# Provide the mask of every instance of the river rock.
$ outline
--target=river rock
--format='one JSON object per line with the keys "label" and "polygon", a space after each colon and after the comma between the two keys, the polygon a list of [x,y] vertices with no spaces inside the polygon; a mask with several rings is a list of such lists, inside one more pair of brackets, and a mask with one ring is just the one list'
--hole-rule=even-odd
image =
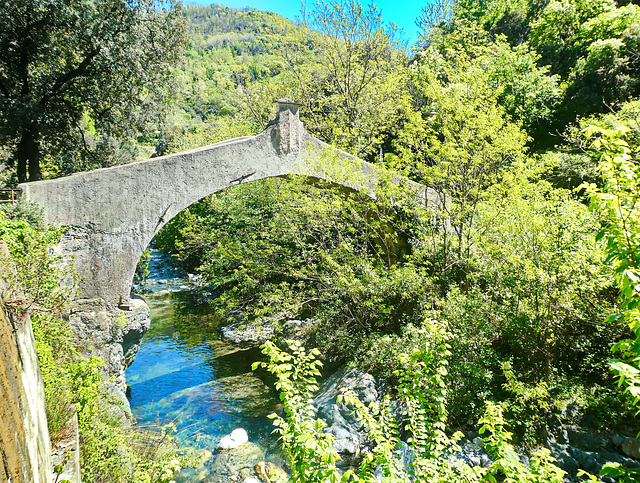
{"label": "river rock", "polygon": [[254,470],[256,463],[265,459],[265,452],[259,447],[253,443],[248,442],[236,448],[222,451],[216,456],[211,468],[211,472],[214,477],[213,481],[220,483],[235,481],[242,481],[248,477],[258,478]]}
{"label": "river rock", "polygon": [[288,474],[281,468],[274,464],[270,462],[260,461],[255,465],[255,470],[260,479],[264,483],[279,483],[288,481]]}
{"label": "river rock", "polygon": [[220,441],[217,446],[217,450],[225,450],[234,449],[248,442],[248,434],[243,428],[237,428],[232,431],[230,435],[225,435]]}
{"label": "river rock", "polygon": [[288,481],[289,476],[286,471],[281,468],[275,464],[271,462],[258,462],[255,468],[256,472],[260,478],[264,483],[280,483]]}
{"label": "river rock", "polygon": [[316,323],[314,319],[296,320],[288,320],[283,323],[277,320],[264,319],[250,323],[240,321],[234,322],[219,329],[223,337],[237,344],[259,345],[277,336],[279,339],[289,339],[304,340],[306,335],[307,329]]}
{"label": "river rock", "polygon": [[628,438],[622,435],[616,434],[612,436],[611,440],[613,444],[614,445],[620,449]]}
{"label": "river rock", "polygon": [[201,274],[196,274],[188,273],[187,276],[189,282],[196,284],[200,283],[202,281],[203,275]]}
{"label": "river rock", "polygon": [[213,455],[212,452],[207,449],[203,449],[198,452],[198,463],[199,465],[203,465],[212,458]]}
{"label": "river rock", "polygon": [[568,473],[569,478],[575,476],[578,470],[582,469],[594,474],[598,474],[603,465],[608,462],[616,462],[631,468],[639,468],[640,464],[635,460],[615,452],[608,449],[602,448],[597,451],[589,451],[566,444],[550,443],[549,445],[552,455],[557,461],[557,465]]}
{"label": "river rock", "polygon": [[325,431],[335,436],[334,448],[341,454],[351,456],[358,456],[362,451],[366,437],[362,425],[357,419],[352,410],[336,400],[341,388],[345,387],[354,391],[365,405],[381,400],[388,389],[388,385],[383,381],[375,378],[371,375],[355,368],[351,368],[344,366],[326,380],[314,398],[313,404],[316,408],[318,418],[323,419],[327,425]]}
{"label": "river rock", "polygon": [[622,445],[622,450],[624,454],[632,458],[636,459],[640,459],[640,440],[636,438],[627,438]]}
{"label": "river rock", "polygon": [[602,434],[596,434],[581,430],[574,426],[566,426],[566,431],[569,444],[576,447],[589,451],[598,451],[608,446],[610,441],[608,437]]}
{"label": "river rock", "polygon": [[243,483],[261,483],[260,480],[257,479],[253,477],[246,477],[243,481]]}
{"label": "river rock", "polygon": [[270,339],[274,333],[274,329],[273,325],[265,325],[256,323],[236,322],[219,329],[223,337],[237,344],[244,343],[256,345],[259,345]]}

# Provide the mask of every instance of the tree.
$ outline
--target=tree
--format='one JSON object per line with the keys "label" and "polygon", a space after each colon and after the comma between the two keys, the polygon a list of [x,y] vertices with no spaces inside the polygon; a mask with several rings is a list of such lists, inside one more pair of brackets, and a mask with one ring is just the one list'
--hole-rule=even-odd
{"label": "tree", "polygon": [[118,135],[143,125],[170,87],[171,66],[178,62],[185,42],[185,30],[180,0],[4,0],[0,6],[0,22],[4,26],[0,32],[0,143],[11,148],[19,182],[30,181],[42,179],[41,162],[45,154],[57,154],[86,143],[86,130],[108,135]]}
{"label": "tree", "polygon": [[169,222],[157,236],[156,245],[159,249],[176,251],[176,257],[190,269],[200,271],[206,281],[221,294],[213,302],[222,318],[229,319],[242,318],[249,322],[266,320],[274,322],[311,317],[322,322],[314,328],[316,342],[327,352],[342,357],[362,357],[368,366],[378,364],[377,358],[366,358],[367,351],[374,346],[366,340],[378,334],[401,334],[405,326],[420,323],[429,283],[420,269],[408,263],[406,223],[399,202],[392,205],[381,189],[377,200],[371,199],[365,194],[337,189],[327,183],[296,178],[270,179],[242,185],[210,196],[193,205]]}
{"label": "tree", "polygon": [[553,0],[548,3],[531,25],[530,40],[542,55],[542,61],[546,64],[551,64],[553,72],[566,77],[575,63],[580,54],[576,49],[575,40],[583,23],[605,11],[613,8],[614,0],[609,0],[601,2],[593,2],[581,0]]}
{"label": "tree", "polygon": [[570,117],[598,112],[608,112],[614,106],[640,95],[640,7],[636,5],[627,5],[623,7],[610,9],[587,21],[581,25],[575,40],[575,48],[580,56],[573,69],[563,109]]}
{"label": "tree", "polygon": [[322,140],[360,157],[372,159],[376,157],[402,113],[402,106],[408,102],[406,55],[393,26],[386,26],[381,20],[380,12],[372,2],[366,9],[356,0],[340,1],[318,1],[306,14],[306,23],[309,28],[294,33],[285,52],[285,57],[295,82],[298,98],[304,105],[305,124],[308,130]]}
{"label": "tree", "polygon": [[441,230],[441,253],[437,264],[447,271],[453,269],[464,277],[466,259],[470,257],[473,231],[479,203],[487,188],[499,180],[502,169],[523,155],[527,138],[518,125],[511,121],[499,101],[503,88],[497,87],[494,74],[487,66],[487,57],[476,53],[484,48],[477,42],[477,30],[470,29],[461,34],[460,41],[441,50],[432,46],[419,53],[412,67],[412,86],[419,111],[408,114],[409,118],[399,133],[397,145],[400,157],[388,156],[387,160],[416,180],[450,196],[451,202],[442,204],[443,215],[450,219],[453,231]]}
{"label": "tree", "polygon": [[577,117],[595,113],[605,113],[640,93],[640,44],[639,39],[640,7],[633,4],[619,6],[612,0],[597,2],[578,0],[551,0],[532,23],[530,41],[541,55],[541,62],[550,64],[551,72],[559,74],[567,83],[566,96],[555,117],[564,124],[575,121]]}
{"label": "tree", "polygon": [[503,34],[507,36],[512,44],[518,45],[525,40],[528,32],[530,19],[536,15],[538,9],[536,3],[529,0],[457,0],[456,5],[456,13],[458,17],[478,22],[488,31],[494,34]]}
{"label": "tree", "polygon": [[574,200],[568,190],[555,188],[542,179],[547,168],[534,160],[530,160],[508,170],[501,183],[490,188],[487,198],[480,209],[479,223],[484,229],[477,241],[478,252],[475,259],[477,287],[485,287],[483,292],[491,294],[490,300],[501,300],[480,316],[482,325],[490,325],[490,330],[500,341],[500,346],[509,348],[516,370],[530,381],[549,380],[563,372],[589,374],[601,377],[602,367],[592,360],[582,363],[591,355],[605,352],[603,340],[613,340],[622,330],[619,324],[599,324],[601,315],[609,308],[605,295],[609,285],[610,272],[602,264],[603,247],[592,238],[598,229],[597,220],[579,200]]}

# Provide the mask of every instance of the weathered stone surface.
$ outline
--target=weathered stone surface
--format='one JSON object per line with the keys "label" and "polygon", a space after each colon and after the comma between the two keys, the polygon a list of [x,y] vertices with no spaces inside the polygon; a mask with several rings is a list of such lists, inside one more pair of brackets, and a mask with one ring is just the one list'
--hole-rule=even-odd
{"label": "weathered stone surface", "polygon": [[220,483],[229,482],[237,482],[242,481],[248,477],[258,478],[254,468],[257,463],[265,459],[265,452],[253,443],[248,442],[234,449],[221,451],[216,457],[212,465],[211,470],[213,477],[213,481]]}
{"label": "weathered stone surface", "polygon": [[578,448],[590,451],[598,451],[606,448],[609,444],[610,439],[606,436],[601,434],[595,434],[585,431],[579,429],[574,426],[567,426],[566,430],[569,444]]}
{"label": "weathered stone surface", "polygon": [[63,431],[64,437],[58,441],[53,449],[51,457],[53,467],[59,465],[63,466],[63,471],[57,477],[59,482],[66,480],[72,483],[81,483],[81,471],[79,454],[81,450],[79,446],[80,442],[78,426],[78,415],[74,412]]}
{"label": "weathered stone surface", "polygon": [[611,440],[613,444],[617,447],[621,447],[628,438],[624,436],[617,434],[613,436],[612,436]]}
{"label": "weathered stone surface", "polygon": [[203,465],[211,459],[213,455],[212,452],[206,449],[202,449],[198,452],[199,456],[198,463],[199,465]]}
{"label": "weathered stone surface", "polygon": [[219,329],[223,337],[237,344],[246,344],[259,345],[270,339],[274,333],[274,326],[271,324],[248,324],[244,322],[235,322]]}
{"label": "weathered stone surface", "polygon": [[235,322],[223,327],[219,329],[224,338],[232,341],[237,344],[259,345],[270,339],[276,337],[281,340],[286,339],[304,340],[306,335],[306,331],[317,322],[309,318],[304,320],[288,320],[283,324],[277,321],[263,320],[249,324],[242,322]]}
{"label": "weathered stone surface", "polygon": [[[69,261],[73,260],[74,268],[81,275],[80,288],[85,298],[102,298],[110,308],[129,298],[135,268],[143,252],[157,232],[179,212],[205,196],[242,183],[266,178],[299,173],[326,179],[353,188],[367,190],[375,178],[374,166],[328,146],[307,133],[300,121],[295,103],[282,101],[277,115],[264,132],[256,136],[238,138],[185,152],[134,163],[77,174],[62,178],[21,184],[24,198],[42,205],[46,223],[69,226],[59,245],[59,252]],[[316,163],[327,151],[335,152],[349,168],[340,173],[328,173]],[[441,201],[436,193],[417,184],[406,181],[418,197],[438,205]],[[362,172],[362,183],[354,184],[354,171]]]}
{"label": "weathered stone surface", "polygon": [[622,449],[625,455],[635,459],[640,460],[640,440],[635,438],[627,438],[622,445]]}
{"label": "weathered stone surface", "polygon": [[[30,318],[23,310],[7,309],[0,302],[0,462],[0,481],[48,483],[51,465],[50,454],[51,449],[46,416],[44,386],[38,362]],[[0,275],[0,289],[4,289]]]}
{"label": "weathered stone surface", "polygon": [[48,482],[51,468],[51,447],[48,429],[43,378],[40,370],[29,312],[23,309],[24,297],[8,281],[7,273],[15,273],[15,265],[11,259],[7,244],[4,240],[0,241],[0,481],[30,482],[37,483]]}
{"label": "weathered stone surface", "polygon": [[640,464],[635,460],[605,448],[600,448],[596,451],[585,450],[571,445],[566,444],[550,443],[549,445],[552,455],[558,462],[558,466],[567,472],[571,476],[575,476],[579,469],[583,469],[593,474],[598,474],[603,465],[608,462],[617,462],[627,467],[636,468],[640,467]]}
{"label": "weathered stone surface", "polygon": [[314,398],[313,404],[317,409],[318,418],[323,419],[327,424],[325,431],[332,434],[336,437],[334,448],[340,453],[355,457],[361,453],[365,436],[362,425],[357,419],[352,410],[341,403],[337,403],[336,399],[340,392],[340,388],[345,387],[354,391],[362,402],[366,404],[381,400],[387,390],[387,384],[358,369],[343,367],[326,380]]}

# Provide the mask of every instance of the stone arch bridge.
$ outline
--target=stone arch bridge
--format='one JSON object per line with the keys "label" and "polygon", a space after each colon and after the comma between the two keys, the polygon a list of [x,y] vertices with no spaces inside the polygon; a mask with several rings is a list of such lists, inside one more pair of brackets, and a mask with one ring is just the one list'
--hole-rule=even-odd
{"label": "stone arch bridge", "polygon": [[[139,162],[77,174],[57,179],[21,184],[22,197],[43,206],[46,223],[69,227],[57,248],[65,260],[73,260],[74,267],[80,277],[78,298],[103,300],[108,307],[114,307],[129,299],[135,268],[143,252],[160,229],[178,213],[203,197],[244,182],[292,174],[302,174],[325,179],[329,176],[314,166],[314,161],[331,152],[332,156],[349,167],[343,176],[331,175],[331,181],[360,190],[373,186],[377,176],[374,166],[339,150],[334,149],[307,133],[299,119],[298,104],[284,99],[278,101],[277,116],[262,133],[256,136],[237,138],[192,150]],[[438,203],[438,197],[434,191],[409,182],[423,203]],[[354,186],[353,171],[365,179],[364,185]]]}

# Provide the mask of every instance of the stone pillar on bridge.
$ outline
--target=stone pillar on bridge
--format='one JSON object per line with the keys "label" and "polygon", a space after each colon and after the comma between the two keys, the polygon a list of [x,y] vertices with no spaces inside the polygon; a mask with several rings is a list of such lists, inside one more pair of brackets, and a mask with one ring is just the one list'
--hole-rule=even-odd
{"label": "stone pillar on bridge", "polygon": [[299,118],[299,108],[301,104],[286,98],[282,98],[274,102],[278,105],[276,119],[272,122],[277,128],[272,132],[275,137],[274,144],[279,155],[300,153],[302,141],[305,130]]}

